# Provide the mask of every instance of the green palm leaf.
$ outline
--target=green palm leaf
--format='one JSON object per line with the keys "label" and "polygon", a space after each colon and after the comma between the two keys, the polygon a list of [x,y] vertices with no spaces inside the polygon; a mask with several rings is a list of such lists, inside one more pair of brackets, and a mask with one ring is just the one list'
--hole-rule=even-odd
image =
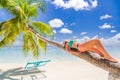
{"label": "green palm leaf", "polygon": [[46,42],[43,41],[37,38],[37,43],[40,48],[42,48],[45,53],[46,53]]}
{"label": "green palm leaf", "polygon": [[46,7],[46,2],[43,2],[43,0],[40,0],[39,4],[38,2],[38,7],[44,14]]}
{"label": "green palm leaf", "polygon": [[28,55],[28,53],[32,53],[33,57],[39,57],[40,53],[40,49],[43,49],[46,53],[46,42],[43,41],[37,38],[36,35],[35,35],[28,30],[29,26],[30,27],[35,31],[38,32],[41,36],[50,37],[54,37],[52,28],[48,25],[42,22],[36,22],[29,19],[32,17],[36,17],[38,14],[38,9],[39,9],[43,12],[45,12],[46,4],[47,3],[42,0],[0,0],[0,6],[5,9],[10,13],[12,14],[14,18],[10,19],[10,20],[3,22],[0,23],[0,35],[2,38],[0,42],[0,47],[8,46],[13,44],[13,43],[20,34],[23,34],[23,41],[22,50],[24,51],[25,55]]}
{"label": "green palm leaf", "polygon": [[40,48],[39,47],[36,41],[37,37],[36,39],[36,36],[29,32],[25,32],[27,33],[24,33],[24,40],[23,38],[24,42],[22,48],[25,54],[26,57],[30,51],[31,52],[33,53],[33,57],[37,57],[35,58],[39,57],[40,54],[39,53]]}
{"label": "green palm leaf", "polygon": [[23,40],[22,50],[24,51],[25,55],[26,56],[27,56],[30,50],[28,43],[28,37],[27,33],[24,33]]}
{"label": "green palm leaf", "polygon": [[48,25],[42,22],[33,22],[32,21],[33,29],[39,33],[40,35],[45,36],[54,36],[52,28]]}
{"label": "green palm leaf", "polygon": [[15,41],[16,37],[20,34],[19,29],[18,27],[14,25],[9,22],[5,22],[7,23],[4,23],[2,27],[7,27],[5,26],[8,24],[9,24],[7,28],[8,29],[5,29],[3,28],[1,32],[1,34],[3,35],[2,39],[3,38],[0,42],[1,45],[0,46],[1,47],[10,45]]}
{"label": "green palm leaf", "polygon": [[[28,13],[25,15],[28,17],[36,17],[38,15],[37,4],[33,3],[28,6],[25,6],[29,4],[28,3],[24,3],[26,4],[22,5],[22,9],[26,12],[24,13]],[[27,7],[27,8],[26,9],[26,7]]]}
{"label": "green palm leaf", "polygon": [[16,0],[1,0],[0,5],[5,8],[8,12],[22,20],[22,19],[26,18],[26,16],[20,5],[16,3]]}
{"label": "green palm leaf", "polygon": [[0,0],[0,6],[5,7],[6,6],[7,0]]}
{"label": "green palm leaf", "polygon": [[17,29],[17,33],[19,33],[23,31],[24,29],[25,24],[21,23],[18,18],[14,18],[5,22],[2,22],[0,25],[0,34],[1,36],[5,36],[9,34],[10,32],[11,31],[15,29]]}

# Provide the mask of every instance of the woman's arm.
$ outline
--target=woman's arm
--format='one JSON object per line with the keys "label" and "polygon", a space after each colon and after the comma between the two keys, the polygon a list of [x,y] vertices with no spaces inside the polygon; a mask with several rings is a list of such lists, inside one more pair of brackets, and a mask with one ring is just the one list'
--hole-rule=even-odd
{"label": "woman's arm", "polygon": [[68,43],[66,43],[65,46],[66,51],[77,56],[79,56],[80,52],[81,51],[75,50],[71,50],[69,47]]}

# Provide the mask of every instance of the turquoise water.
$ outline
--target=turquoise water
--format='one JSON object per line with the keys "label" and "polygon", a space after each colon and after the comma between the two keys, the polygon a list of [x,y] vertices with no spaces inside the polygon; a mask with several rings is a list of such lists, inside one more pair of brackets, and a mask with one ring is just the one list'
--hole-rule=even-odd
{"label": "turquoise water", "polygon": [[[0,49],[0,63],[13,63],[20,62],[24,62],[27,63],[25,62],[32,60],[30,61],[34,60],[31,55],[30,55],[26,57],[24,55],[20,47],[8,47]],[[42,50],[40,53],[40,58],[39,56],[38,60],[48,60],[49,59],[53,61],[63,61],[74,60],[78,60],[78,58],[74,57],[76,56],[70,55],[66,52],[56,47],[49,46],[48,48],[47,46],[47,53],[45,54]],[[115,58],[120,59],[120,47],[105,47],[106,49],[109,53],[109,54]]]}

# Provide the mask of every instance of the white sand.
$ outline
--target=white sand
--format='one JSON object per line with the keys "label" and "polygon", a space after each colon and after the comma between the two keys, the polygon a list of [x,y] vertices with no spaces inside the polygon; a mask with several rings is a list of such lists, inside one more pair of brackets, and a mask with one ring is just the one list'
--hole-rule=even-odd
{"label": "white sand", "polygon": [[[62,62],[58,61],[59,62],[53,61],[51,62],[46,65],[47,66],[40,67],[40,70],[44,70],[47,72],[43,73],[46,75],[46,78],[41,78],[41,76],[43,74],[39,74],[37,75],[38,79],[40,76],[40,79],[37,80],[107,80],[108,76],[108,72],[105,71],[90,64],[82,60],[78,60],[80,61],[60,61]],[[24,67],[25,64],[15,63],[10,63],[6,64],[4,63],[2,64],[0,64],[1,65],[0,68],[1,69],[3,70],[1,71],[5,71],[9,69],[20,67]],[[30,80],[30,78],[28,79],[29,78],[25,79],[23,80]],[[28,75],[27,77],[29,77]]]}

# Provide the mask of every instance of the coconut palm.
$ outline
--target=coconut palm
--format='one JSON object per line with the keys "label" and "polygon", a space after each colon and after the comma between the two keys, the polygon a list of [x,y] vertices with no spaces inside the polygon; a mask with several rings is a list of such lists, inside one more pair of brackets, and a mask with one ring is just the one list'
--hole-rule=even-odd
{"label": "coconut palm", "polygon": [[0,0],[0,4],[1,8],[3,8],[7,10],[7,12],[8,12],[14,16],[13,18],[4,22],[1,22],[0,27],[0,36],[2,36],[2,40],[0,42],[0,47],[9,46],[11,46],[16,39],[19,35],[23,35],[23,41],[22,50],[24,51],[25,55],[28,55],[29,52],[32,52],[33,57],[38,57],[39,55],[39,53],[40,49],[44,49],[42,50],[46,51],[46,42],[43,41],[39,39],[32,33],[27,29],[30,28],[37,32],[38,33],[40,34],[38,35],[49,37],[53,37],[53,33],[52,28],[48,25],[42,22],[38,22],[30,20],[30,18],[35,17],[38,15],[38,9],[40,9],[43,14],[45,9],[46,3],[44,1],[40,0]]}
{"label": "coconut palm", "polygon": [[[53,32],[51,27],[48,25],[42,22],[36,22],[29,19],[32,17],[36,17],[38,14],[38,9],[40,9],[43,13],[45,9],[45,3],[41,0],[38,3],[38,0],[0,0],[0,6],[4,8],[10,13],[15,16],[13,18],[7,21],[0,23],[0,35],[2,36],[2,40],[0,42],[0,47],[8,46],[13,44],[13,43],[17,37],[18,36],[22,34],[23,36],[23,44],[22,48],[24,52],[26,55],[31,51],[34,57],[38,57],[39,55],[39,51],[41,47],[45,52],[46,50],[46,42],[50,44],[58,47],[64,50],[65,50],[62,44],[56,43],[58,42],[51,41],[45,38],[43,38],[48,36],[52,37],[53,36]],[[111,62],[100,59],[99,57],[89,53],[90,52],[85,52],[85,54],[75,55],[76,56],[81,58],[92,64],[105,70],[109,72],[109,80],[120,80],[120,64],[118,63],[111,63]],[[44,37],[42,37],[43,35]]]}

